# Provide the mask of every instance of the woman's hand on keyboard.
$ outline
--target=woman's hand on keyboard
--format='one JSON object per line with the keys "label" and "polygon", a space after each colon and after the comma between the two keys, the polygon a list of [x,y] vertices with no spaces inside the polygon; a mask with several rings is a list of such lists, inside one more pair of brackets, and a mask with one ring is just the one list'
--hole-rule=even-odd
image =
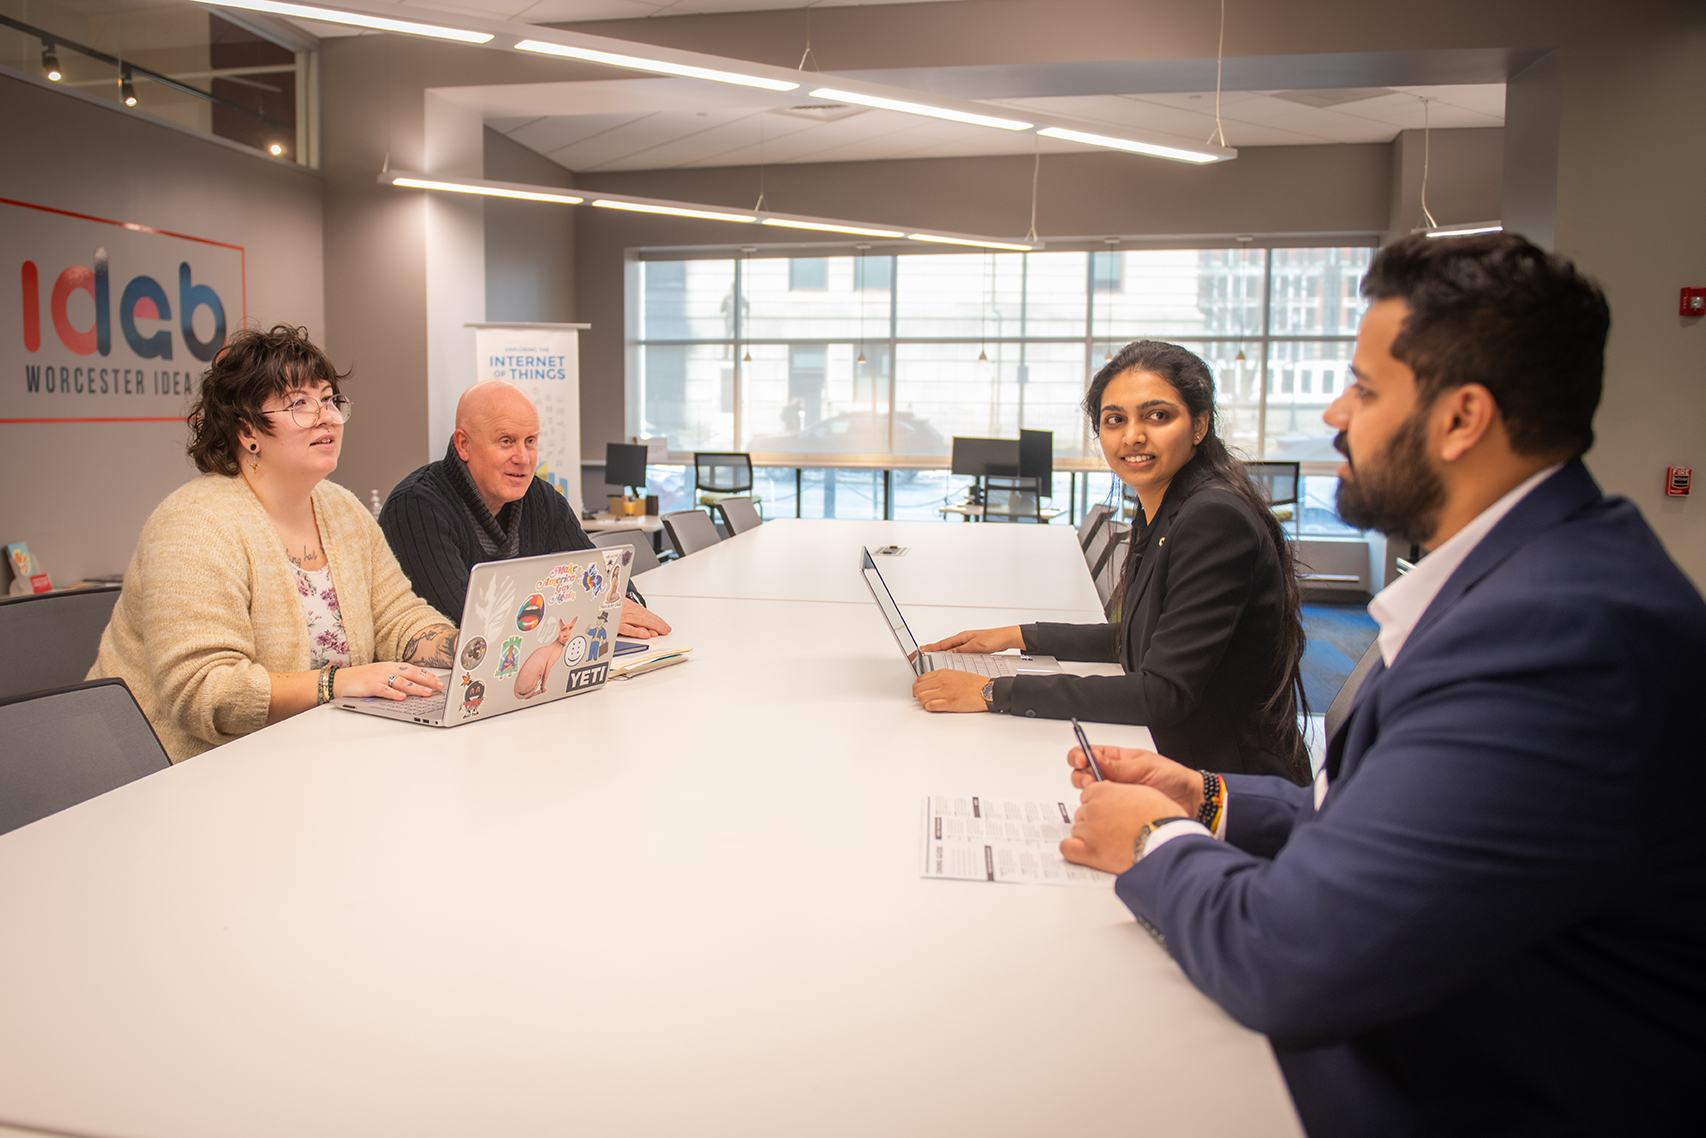
{"label": "woman's hand on keyboard", "polygon": [[981,693],[987,679],[979,674],[940,669],[925,674],[916,681],[913,687],[913,693],[925,710],[933,712],[981,712],[987,709]]}
{"label": "woman's hand on keyboard", "polygon": [[921,652],[951,652],[975,654],[991,654],[1011,649],[1024,649],[1024,643],[1020,625],[997,628],[962,631],[939,641],[921,647]]}
{"label": "woman's hand on keyboard", "polygon": [[394,662],[377,662],[372,664],[353,667],[340,667],[334,677],[335,697],[375,697],[399,700],[412,696],[427,696],[443,689],[444,681],[433,673],[416,665]]}

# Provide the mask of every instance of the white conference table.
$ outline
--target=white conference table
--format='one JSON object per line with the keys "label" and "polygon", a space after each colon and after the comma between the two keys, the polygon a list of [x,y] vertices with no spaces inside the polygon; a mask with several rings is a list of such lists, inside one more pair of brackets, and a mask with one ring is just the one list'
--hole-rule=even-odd
{"label": "white conference table", "polygon": [[[114,1138],[303,1135],[1027,1135],[1046,1132],[1295,1137],[1300,1131],[1269,1048],[1196,991],[1108,889],[930,881],[919,878],[920,803],[933,792],[1073,800],[1063,764],[1071,733],[1061,721],[925,714],[909,696],[910,675],[872,603],[684,595],[656,598],[693,660],[586,695],[445,731],[320,708],[0,838],[0,1124]],[[921,635],[1023,619],[1033,610],[929,606],[901,596]],[[783,542],[731,539],[722,554],[818,540],[839,551],[846,524],[820,521]],[[1139,745],[1144,729],[1100,725],[1092,740]],[[978,561],[975,577],[1022,577],[1021,561]],[[906,562],[929,564],[932,533],[918,532]],[[700,553],[669,569],[684,591]],[[937,532],[995,534],[1008,527],[940,525]],[[723,581],[728,567],[706,558],[704,586]]]}

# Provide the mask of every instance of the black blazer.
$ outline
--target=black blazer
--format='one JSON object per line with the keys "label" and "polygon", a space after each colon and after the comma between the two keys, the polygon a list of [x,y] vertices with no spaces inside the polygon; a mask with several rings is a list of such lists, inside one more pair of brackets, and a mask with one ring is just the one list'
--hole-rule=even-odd
{"label": "black blazer", "polygon": [[1267,737],[1259,724],[1260,707],[1283,681],[1287,668],[1279,653],[1287,592],[1277,551],[1263,520],[1227,483],[1193,461],[1176,476],[1150,525],[1133,531],[1142,553],[1121,601],[1125,651],[1118,655],[1114,625],[1035,624],[1022,627],[1026,650],[1063,659],[1118,662],[1127,674],[1118,677],[1020,676],[1005,684],[1006,710],[1013,714],[1141,724],[1149,727],[1159,752],[1186,765],[1225,772],[1278,775],[1303,783],[1308,773],[1287,761],[1284,740]]}

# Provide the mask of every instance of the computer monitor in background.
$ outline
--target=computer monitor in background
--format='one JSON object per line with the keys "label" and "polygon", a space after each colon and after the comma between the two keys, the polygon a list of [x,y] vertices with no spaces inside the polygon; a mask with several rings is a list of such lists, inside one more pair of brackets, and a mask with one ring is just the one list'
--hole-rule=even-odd
{"label": "computer monitor in background", "polygon": [[648,446],[641,444],[627,444],[607,443],[605,481],[607,485],[634,488],[642,487],[646,484],[647,472]]}
{"label": "computer monitor in background", "polygon": [[1018,440],[955,436],[952,442],[951,470],[953,474],[982,478],[988,476],[1015,476],[1019,474],[1020,454]]}
{"label": "computer monitor in background", "polygon": [[1040,497],[1052,497],[1053,468],[1052,463],[1052,431],[1020,429],[1018,476],[1036,480],[1036,491]]}

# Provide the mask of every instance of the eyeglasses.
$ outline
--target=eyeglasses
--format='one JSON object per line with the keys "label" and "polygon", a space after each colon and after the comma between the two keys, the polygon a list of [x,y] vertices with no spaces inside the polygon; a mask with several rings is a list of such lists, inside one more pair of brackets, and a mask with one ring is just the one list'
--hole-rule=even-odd
{"label": "eyeglasses", "polygon": [[285,408],[260,412],[267,415],[288,412],[298,427],[311,428],[320,421],[323,408],[333,422],[339,424],[347,422],[352,413],[352,402],[346,395],[338,394],[322,399],[300,394]]}

